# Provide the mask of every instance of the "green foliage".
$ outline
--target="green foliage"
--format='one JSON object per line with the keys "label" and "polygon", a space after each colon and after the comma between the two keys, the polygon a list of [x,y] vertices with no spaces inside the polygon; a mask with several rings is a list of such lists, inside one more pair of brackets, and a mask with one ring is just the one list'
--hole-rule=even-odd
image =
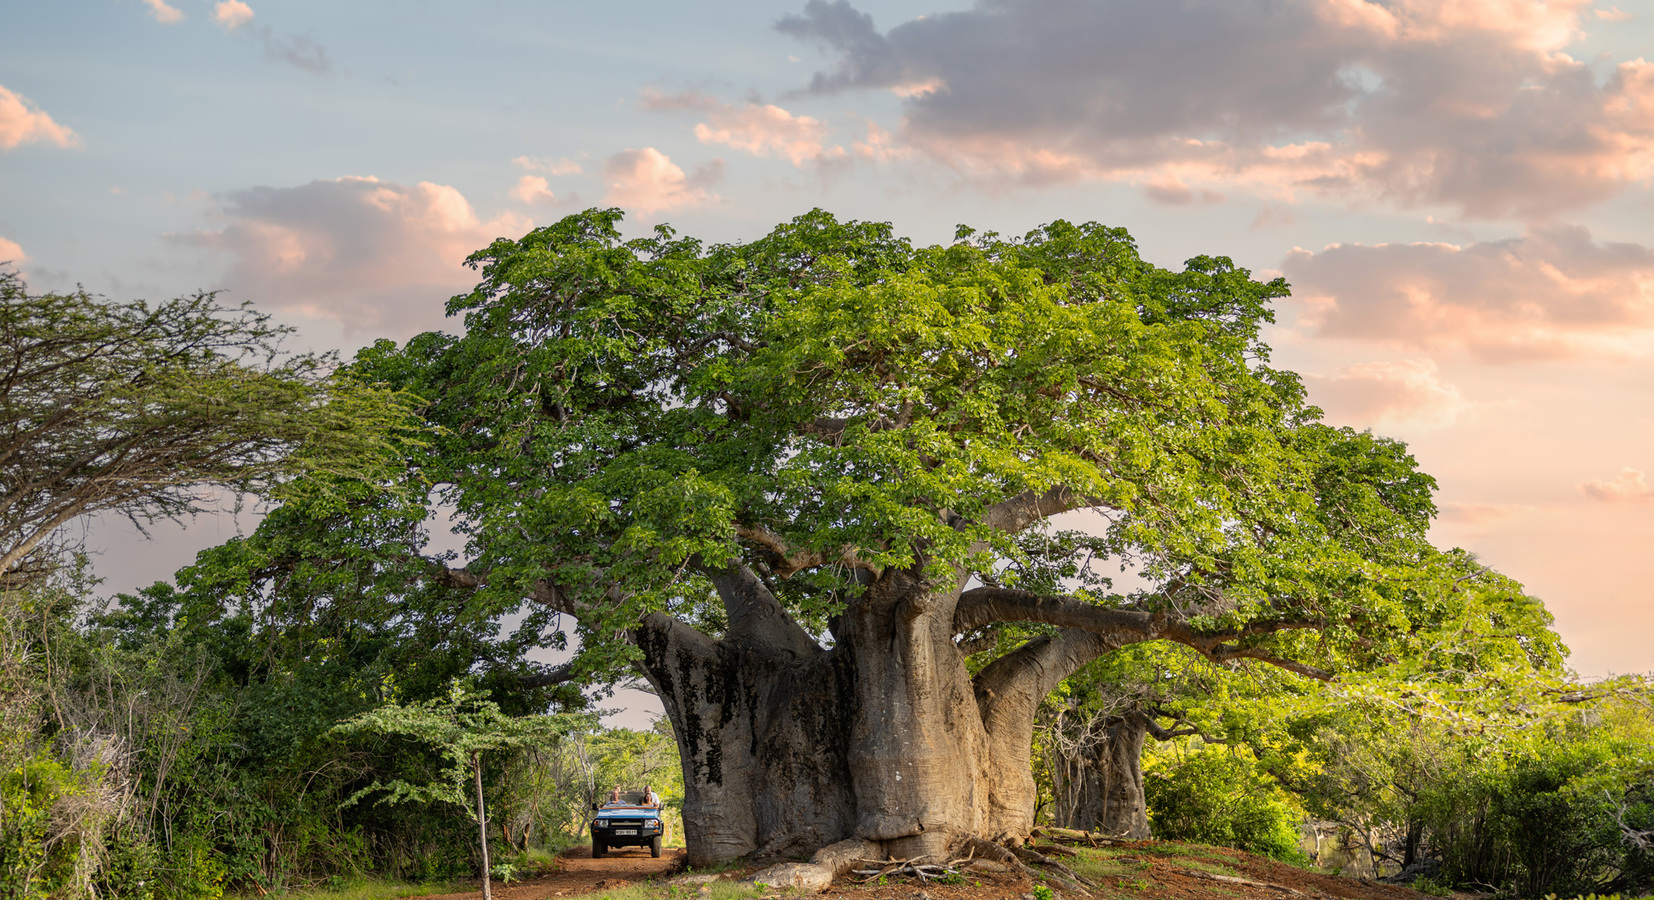
{"label": "green foliage", "polygon": [[1288,795],[1249,760],[1226,748],[1206,747],[1195,750],[1174,752],[1145,765],[1145,789],[1154,834],[1161,839],[1189,841],[1230,847],[1285,860],[1300,860],[1298,824],[1304,815]]}
{"label": "green foliage", "polygon": [[329,357],[281,354],[279,344],[286,331],[246,305],[224,308],[210,292],[160,303],[111,303],[83,292],[31,294],[17,272],[0,270],[0,368],[9,373],[0,386],[0,448],[13,479],[0,520],[0,582],[17,586],[40,581],[62,561],[49,540],[72,518],[96,512],[122,513],[139,520],[173,517],[199,509],[203,484],[270,497],[330,498],[334,484],[380,481],[392,470],[398,434],[411,438],[408,398],[336,372]]}
{"label": "green foliage", "polygon": [[4,820],[0,822],[0,889],[7,900],[37,896],[56,889],[68,862],[63,851],[73,847],[60,847],[56,853],[47,848],[52,808],[64,795],[74,793],[77,787],[71,773],[57,761],[48,757],[36,756],[0,774],[0,810],[4,810]]}
{"label": "green foliage", "polygon": [[345,800],[346,807],[369,795],[384,792],[379,802],[395,804],[410,801],[419,803],[446,802],[462,807],[474,821],[476,816],[471,784],[482,753],[538,745],[551,745],[583,720],[568,716],[509,717],[483,692],[477,692],[456,679],[445,698],[407,704],[388,704],[336,725],[331,732],[343,736],[370,734],[407,738],[434,751],[441,761],[433,776],[416,782],[401,778],[377,780]]}
{"label": "green foliage", "polygon": [[[1346,708],[1331,708],[1301,723],[1314,728],[1303,746],[1320,762],[1315,775],[1298,786],[1309,807],[1322,817],[1361,822],[1385,836],[1379,850],[1398,862],[1429,856],[1441,862],[1441,882],[1452,885],[1491,885],[1521,896],[1613,890],[1645,891],[1654,885],[1654,860],[1647,843],[1654,830],[1654,716],[1650,715],[1647,684],[1628,678],[1587,687],[1562,680],[1523,679],[1513,670],[1505,687],[1479,681],[1476,693],[1432,692],[1378,694],[1370,684]],[[1417,715],[1404,712],[1420,700],[1428,702]]]}
{"label": "green foliage", "polygon": [[[651,237],[623,240],[616,210],[591,210],[472,255],[480,284],[448,305],[467,320],[463,336],[432,333],[362,351],[352,371],[422,397],[435,436],[412,464],[458,514],[470,570],[489,575],[470,608],[498,615],[544,582],[590,607],[580,615],[581,671],[602,677],[634,658],[636,647],[618,637],[645,612],[667,611],[716,633],[721,615],[691,561],[760,560],[776,546],[877,567],[964,567],[995,583],[1048,587],[1094,562],[1123,560],[1153,588],[1118,595],[1091,578],[1093,601],[1187,614],[1201,629],[1307,619],[1328,624],[1320,642],[1261,629],[1240,648],[1252,654],[1378,655],[1409,623],[1407,588],[1392,570],[1416,563],[1434,487],[1399,443],[1318,424],[1295,375],[1271,369],[1257,333],[1285,282],[1259,282],[1224,257],[1195,257],[1177,272],[1146,264],[1123,229],[1056,222],[1014,240],[966,229],[952,246],[915,248],[882,223],[844,222],[815,210],[750,243],[709,247],[661,227]],[[1091,538],[1009,536],[979,521],[993,502],[1062,487],[1109,511]],[[859,588],[845,566],[819,565],[776,586],[793,614],[818,631]]]}

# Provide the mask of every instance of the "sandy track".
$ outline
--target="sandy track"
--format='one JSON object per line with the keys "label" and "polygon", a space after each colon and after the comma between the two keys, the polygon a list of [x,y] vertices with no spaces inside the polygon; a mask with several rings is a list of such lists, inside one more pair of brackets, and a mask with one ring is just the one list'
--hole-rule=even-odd
{"label": "sandy track", "polygon": [[[664,848],[661,858],[651,858],[648,848],[612,848],[603,859],[591,859],[589,846],[577,846],[560,855],[560,871],[554,874],[512,883],[508,886],[497,881],[492,884],[492,894],[495,900],[546,900],[550,898],[575,896],[609,888],[638,883],[682,869],[686,852],[681,848]],[[445,900],[480,900],[482,893],[478,890],[465,893],[439,895]]]}

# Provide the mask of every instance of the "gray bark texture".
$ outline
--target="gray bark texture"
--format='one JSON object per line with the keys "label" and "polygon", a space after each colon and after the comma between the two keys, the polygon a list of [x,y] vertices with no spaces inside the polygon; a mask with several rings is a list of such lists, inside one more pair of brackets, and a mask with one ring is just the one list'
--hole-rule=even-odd
{"label": "gray bark texture", "polygon": [[[949,859],[963,849],[1022,844],[1034,825],[1036,793],[1031,764],[1032,735],[1039,706],[1062,680],[1101,655],[1139,641],[1176,640],[1216,660],[1264,656],[1225,641],[1302,625],[1267,622],[1225,633],[1202,633],[1165,614],[1102,608],[1073,597],[1042,597],[998,586],[963,589],[970,577],[962,570],[942,582],[912,570],[865,570],[864,585],[831,624],[832,641],[817,640],[789,616],[758,573],[739,563],[707,572],[724,606],[728,626],[717,638],[664,613],[649,614],[633,631],[643,672],[662,700],[680,751],[685,785],[684,824],[690,865],[704,866],[736,859],[812,858],[813,879],[840,874],[854,862],[847,847],[874,857]],[[1098,789],[1105,817],[1085,827],[1147,835],[1139,763],[1143,728],[1159,736],[1151,717],[1139,729],[1120,733]],[[1013,621],[1045,623],[1056,631],[1030,640],[972,675],[957,639],[975,627]],[[811,559],[771,566],[771,574],[800,570]]]}
{"label": "gray bark texture", "polygon": [[1054,819],[1059,826],[1080,830],[1105,833],[1128,839],[1141,840],[1151,837],[1144,792],[1141,755],[1150,724],[1145,714],[1135,708],[1123,715],[1111,716],[1077,742],[1072,748],[1053,752],[1052,770],[1055,801]]}
{"label": "gray bark texture", "polygon": [[[713,578],[728,613],[729,628],[718,640],[664,614],[649,615],[635,632],[645,674],[662,698],[684,761],[684,818],[690,865],[700,866],[741,857],[760,859],[808,856],[829,845],[859,846],[871,856],[944,858],[971,840],[1022,841],[1033,824],[1035,794],[1029,762],[1033,719],[1039,703],[1066,674],[1122,641],[1070,628],[1053,638],[1040,638],[990,666],[973,679],[955,639],[959,588],[939,589],[905,572],[885,571],[835,621],[833,647],[824,648],[786,615],[756,575],[741,566]],[[830,862],[834,869],[851,864],[840,852]]]}

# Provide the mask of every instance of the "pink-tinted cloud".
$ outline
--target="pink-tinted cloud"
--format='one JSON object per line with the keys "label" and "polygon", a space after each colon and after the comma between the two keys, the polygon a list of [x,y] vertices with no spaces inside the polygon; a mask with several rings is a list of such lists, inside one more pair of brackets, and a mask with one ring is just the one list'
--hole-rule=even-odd
{"label": "pink-tinted cloud", "polygon": [[1593,10],[1594,15],[1599,19],[1607,22],[1620,23],[1629,21],[1635,18],[1634,14],[1622,10],[1617,7],[1610,7],[1606,9],[1597,8]]}
{"label": "pink-tinted cloud", "polygon": [[8,263],[13,266],[17,266],[27,261],[28,258],[19,244],[7,238],[0,237],[0,263]]}
{"label": "pink-tinted cloud", "polygon": [[708,203],[719,198],[708,190],[723,178],[723,162],[716,159],[699,167],[688,175],[666,155],[653,147],[627,149],[605,159],[604,173],[607,190],[603,202],[621,207],[643,216]]}
{"label": "pink-tinted cloud", "polygon": [[562,176],[582,173],[582,167],[580,163],[567,158],[561,158],[557,160],[550,160],[525,156],[519,156],[512,159],[513,163],[532,172],[542,172],[554,176]]}
{"label": "pink-tinted cloud", "polygon": [[1305,375],[1310,401],[1324,407],[1331,421],[1358,427],[1386,431],[1405,429],[1413,431],[1441,428],[1452,424],[1474,405],[1463,398],[1457,387],[1442,380],[1434,362],[1426,360],[1400,360],[1354,365],[1341,369],[1333,376]]}
{"label": "pink-tinted cloud", "polygon": [[152,18],[162,24],[175,24],[181,22],[185,17],[182,11],[169,5],[163,0],[143,0]]}
{"label": "pink-tinted cloud", "polygon": [[1580,486],[1582,491],[1589,497],[1595,500],[1607,502],[1644,502],[1654,500],[1654,491],[1647,483],[1645,473],[1638,469],[1626,467],[1612,480],[1599,480],[1587,482]]}
{"label": "pink-tinted cloud", "polygon": [[80,137],[70,129],[55,122],[48,114],[34,106],[28,99],[0,85],[0,148],[10,149],[25,143],[44,141],[63,148],[78,147],[82,144]]}
{"label": "pink-tinted cloud", "polygon": [[549,182],[546,178],[534,175],[525,175],[520,177],[516,185],[510,192],[511,196],[518,201],[530,206],[553,203],[556,199],[554,192],[550,190]]}
{"label": "pink-tinted cloud", "polygon": [[1528,504],[1512,503],[1483,503],[1449,502],[1440,505],[1440,518],[1449,523],[1474,529],[1483,528],[1537,511],[1537,507]]}
{"label": "pink-tinted cloud", "polygon": [[830,129],[823,122],[809,116],[795,115],[776,105],[749,102],[739,106],[724,103],[704,94],[692,91],[672,96],[646,90],[642,104],[644,109],[659,111],[679,110],[696,112],[706,116],[708,120],[695,125],[695,134],[702,143],[726,145],[758,156],[776,156],[788,159],[797,167],[845,158],[848,153],[840,146],[828,147],[825,142]]}
{"label": "pink-tinted cloud", "polygon": [[250,6],[240,0],[223,0],[215,5],[212,15],[213,21],[228,32],[232,32],[251,21],[255,15]]}
{"label": "pink-tinted cloud", "polygon": [[532,222],[507,213],[489,221],[480,220],[465,197],[453,187],[425,182],[407,187],[370,177],[346,177],[287,188],[258,187],[220,196],[224,228],[174,238],[225,254],[233,260],[226,280],[236,299],[251,299],[260,306],[343,323],[350,334],[385,333],[400,337],[442,324],[442,301],[474,283],[475,275],[461,265],[465,257],[500,236],[518,236],[532,227]]}
{"label": "pink-tinted cloud", "polygon": [[1144,187],[1144,193],[1150,200],[1163,205],[1206,205],[1220,203],[1225,199],[1223,195],[1212,190],[1204,188],[1197,190],[1175,176],[1166,176],[1149,181]]}
{"label": "pink-tinted cloud", "polygon": [[1379,244],[1336,244],[1317,252],[1294,250],[1282,267],[1305,311],[1298,324],[1320,336],[1377,341],[1405,347],[1439,350],[1463,350],[1484,361],[1505,362],[1620,350],[1654,329],[1654,250],[1634,244],[1596,242],[1584,227],[1537,228],[1520,238],[1458,245],[1443,243]]}
{"label": "pink-tinted cloud", "polygon": [[1622,61],[1600,79],[1591,65],[1561,52],[1582,35],[1588,0],[1284,0],[983,0],[970,9],[911,20],[884,33],[846,0],[809,0],[801,14],[781,19],[780,31],[827,46],[836,56],[805,90],[819,94],[865,89],[897,92],[904,111],[897,140],[971,177],[1038,184],[1093,179],[1149,183],[1168,176],[1194,188],[1239,186],[1283,200],[1314,192],[1361,201],[1454,205],[1473,217],[1544,216],[1602,200],[1654,177],[1654,79],[1643,59]]}

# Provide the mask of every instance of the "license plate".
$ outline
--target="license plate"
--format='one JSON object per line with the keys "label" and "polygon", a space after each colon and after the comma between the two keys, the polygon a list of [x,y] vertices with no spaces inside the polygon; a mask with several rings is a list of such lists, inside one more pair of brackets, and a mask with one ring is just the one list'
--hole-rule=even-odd
{"label": "license plate", "polygon": [[617,835],[634,836],[638,834],[637,829],[616,829],[613,833]]}

